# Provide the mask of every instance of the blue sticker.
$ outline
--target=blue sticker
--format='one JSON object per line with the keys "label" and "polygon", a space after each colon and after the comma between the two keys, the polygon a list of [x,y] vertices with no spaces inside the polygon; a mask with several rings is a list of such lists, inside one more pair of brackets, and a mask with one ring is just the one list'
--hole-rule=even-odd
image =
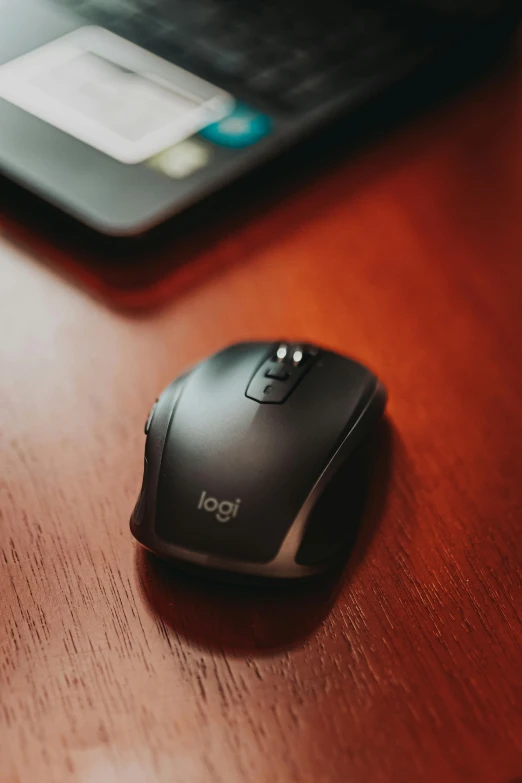
{"label": "blue sticker", "polygon": [[234,110],[220,121],[213,123],[200,131],[200,135],[207,140],[217,145],[237,149],[251,146],[270,134],[272,127],[272,121],[269,116],[258,112],[243,104],[236,104]]}

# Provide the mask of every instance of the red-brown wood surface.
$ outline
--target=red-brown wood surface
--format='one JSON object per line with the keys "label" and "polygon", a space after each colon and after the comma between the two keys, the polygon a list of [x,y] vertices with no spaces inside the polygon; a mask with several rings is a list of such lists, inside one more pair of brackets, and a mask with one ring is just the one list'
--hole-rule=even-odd
{"label": "red-brown wood surface", "polygon": [[[233,236],[222,236],[163,279],[164,306],[139,314],[109,306],[57,271],[46,242],[0,218],[1,468],[0,593],[0,781],[7,782],[330,783],[511,783],[522,775],[521,536],[522,504],[522,177],[521,68],[512,64],[454,103],[429,114],[316,177],[260,215],[236,222]],[[388,434],[360,542],[342,578],[305,586],[263,589],[228,587],[185,577],[139,552],[127,524],[140,485],[144,419],[157,392],[187,365],[232,341],[283,334],[313,340],[357,357],[377,371],[389,388]]]}

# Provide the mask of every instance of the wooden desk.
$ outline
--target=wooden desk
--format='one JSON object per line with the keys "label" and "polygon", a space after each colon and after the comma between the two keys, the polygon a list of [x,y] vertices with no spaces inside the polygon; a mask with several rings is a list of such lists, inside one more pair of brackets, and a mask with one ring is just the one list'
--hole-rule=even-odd
{"label": "wooden desk", "polygon": [[[521,535],[522,501],[522,145],[521,68],[511,65],[455,103],[424,117],[308,183],[299,193],[246,222],[164,281],[167,306],[138,315],[109,308],[55,271],[38,239],[3,228],[0,249],[2,495],[0,545],[0,780],[4,783],[114,783],[510,783],[522,775]],[[372,498],[361,539],[341,582],[261,590],[220,586],[183,577],[143,555],[129,534],[128,519],[140,485],[144,420],[155,394],[188,364],[232,341],[283,334],[313,340],[356,356],[377,370],[389,387],[390,457],[388,483]]]}

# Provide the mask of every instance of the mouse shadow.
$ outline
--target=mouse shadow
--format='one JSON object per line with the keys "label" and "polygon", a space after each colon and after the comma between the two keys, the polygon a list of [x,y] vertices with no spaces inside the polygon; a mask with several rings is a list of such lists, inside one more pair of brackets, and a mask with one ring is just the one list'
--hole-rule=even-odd
{"label": "mouse shadow", "polygon": [[386,419],[381,424],[371,441],[370,489],[357,540],[350,557],[342,565],[323,575],[297,582],[229,583],[181,571],[139,547],[136,552],[136,566],[139,588],[146,603],[166,634],[170,631],[193,646],[214,650],[236,657],[269,655],[301,645],[315,632],[330,613],[341,591],[356,573],[376,532],[383,513],[391,471],[394,431]]}

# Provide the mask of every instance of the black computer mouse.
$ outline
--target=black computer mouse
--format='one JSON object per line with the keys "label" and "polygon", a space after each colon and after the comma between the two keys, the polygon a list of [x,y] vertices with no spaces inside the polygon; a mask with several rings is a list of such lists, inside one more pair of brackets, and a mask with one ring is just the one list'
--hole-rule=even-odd
{"label": "black computer mouse", "polygon": [[131,532],[142,545],[161,557],[218,573],[279,579],[307,577],[325,570],[346,554],[347,545],[354,540],[360,508],[355,496],[361,487],[359,449],[383,414],[387,396],[383,385],[373,373],[356,361],[311,345],[284,343],[251,342],[233,345],[207,359],[171,383],[158,398],[147,420],[143,486],[131,519]]}

